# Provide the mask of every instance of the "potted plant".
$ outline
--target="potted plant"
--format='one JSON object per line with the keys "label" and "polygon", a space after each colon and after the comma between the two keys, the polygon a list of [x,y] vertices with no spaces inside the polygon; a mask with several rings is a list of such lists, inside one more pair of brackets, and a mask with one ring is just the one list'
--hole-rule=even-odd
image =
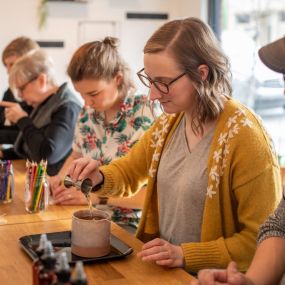
{"label": "potted plant", "polygon": [[39,20],[38,25],[39,29],[42,29],[44,26],[45,25],[48,13],[47,4],[48,0],[39,0],[38,12]]}

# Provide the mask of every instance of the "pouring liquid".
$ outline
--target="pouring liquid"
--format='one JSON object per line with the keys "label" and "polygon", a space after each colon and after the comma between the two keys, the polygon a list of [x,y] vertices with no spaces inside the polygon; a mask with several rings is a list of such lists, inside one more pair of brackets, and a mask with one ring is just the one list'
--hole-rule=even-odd
{"label": "pouring liquid", "polygon": [[74,187],[82,192],[85,196],[87,200],[88,204],[89,211],[90,215],[90,219],[96,219],[96,215],[95,217],[92,213],[93,206],[92,205],[91,195],[90,195],[92,188],[92,183],[91,179],[87,178],[83,180],[75,181],[72,180],[70,176],[66,175],[63,182],[65,187],[69,188],[70,187]]}
{"label": "pouring liquid", "polygon": [[92,215],[92,211],[93,207],[91,197],[90,192],[86,194],[85,195],[85,196],[87,200],[90,214],[91,219],[96,218]]}

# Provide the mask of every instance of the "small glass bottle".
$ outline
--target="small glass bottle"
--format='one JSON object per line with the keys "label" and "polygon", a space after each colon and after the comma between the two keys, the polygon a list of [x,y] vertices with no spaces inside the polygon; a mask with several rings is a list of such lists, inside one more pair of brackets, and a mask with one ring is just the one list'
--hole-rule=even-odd
{"label": "small glass bottle", "polygon": [[84,271],[83,265],[82,261],[78,261],[76,262],[75,271],[71,279],[71,284],[74,285],[88,285],[88,283],[85,272]]}
{"label": "small glass bottle", "polygon": [[9,203],[13,200],[14,192],[14,179],[13,168],[12,164],[10,160],[0,160],[0,204],[3,203]]}
{"label": "small glass bottle", "polygon": [[55,273],[55,269],[56,259],[51,242],[49,241],[48,241],[44,250],[44,254],[42,256],[42,263],[43,265],[40,270],[38,275],[39,285],[53,285],[56,283],[57,277]]}
{"label": "small glass bottle", "polygon": [[71,271],[68,261],[67,257],[66,252],[62,252],[59,256],[57,262],[58,266],[57,264],[56,270],[57,280],[56,285],[71,285],[70,281]]}
{"label": "small glass bottle", "polygon": [[46,210],[48,206],[49,200],[49,188],[47,178],[45,171],[42,171],[40,166],[36,164],[32,163],[32,166],[27,169],[25,185],[24,199],[27,212],[31,213],[35,213]]}
{"label": "small glass bottle", "polygon": [[37,255],[37,259],[33,262],[32,269],[33,281],[33,285],[39,285],[38,274],[39,276],[40,269],[42,265],[42,261],[41,258],[44,253],[44,250],[46,246],[48,239],[47,241],[47,236],[46,234],[42,234],[40,237],[39,245],[37,249],[35,251]]}

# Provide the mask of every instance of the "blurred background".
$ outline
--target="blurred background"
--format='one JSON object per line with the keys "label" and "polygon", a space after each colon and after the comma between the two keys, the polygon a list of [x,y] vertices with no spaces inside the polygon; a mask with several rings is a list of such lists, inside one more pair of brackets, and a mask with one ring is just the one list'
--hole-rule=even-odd
{"label": "blurred background", "polygon": [[[13,0],[5,1],[1,0],[0,5],[0,50],[2,51],[8,42],[19,36],[28,36],[38,41],[42,47],[46,49],[55,61],[59,81],[68,80],[65,69],[75,49],[85,42],[103,38],[108,35],[115,36],[121,39],[121,51],[125,59],[129,64],[134,74],[143,66],[142,51],[145,42],[155,29],[168,20],[193,16],[198,17],[209,23],[214,30],[231,62],[233,79],[234,97],[246,104],[262,117],[268,131],[271,135],[280,158],[280,163],[285,165],[285,97],[283,93],[284,84],[282,76],[269,70],[259,60],[257,54],[258,49],[263,45],[281,37],[285,34],[285,0],[141,0]],[[0,98],[7,86],[7,76],[3,65],[0,65]],[[140,93],[147,92],[134,75],[135,82]]]}

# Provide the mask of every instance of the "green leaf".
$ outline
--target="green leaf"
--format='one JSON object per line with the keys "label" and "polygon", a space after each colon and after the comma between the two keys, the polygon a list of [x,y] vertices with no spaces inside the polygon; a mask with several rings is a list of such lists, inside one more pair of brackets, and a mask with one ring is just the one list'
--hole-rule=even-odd
{"label": "green leaf", "polygon": [[84,122],[88,121],[88,114],[86,114],[81,118],[80,119],[80,123],[86,123]]}
{"label": "green leaf", "polygon": [[122,120],[121,120],[117,126],[118,127],[115,127],[113,131],[116,132],[114,131],[118,132],[121,132],[126,128],[127,124],[125,119],[124,119]]}
{"label": "green leaf", "polygon": [[81,134],[86,135],[89,133],[93,133],[93,132],[90,127],[89,127],[85,125],[86,126],[81,127],[80,130]]}
{"label": "green leaf", "polygon": [[137,117],[134,121],[134,126],[133,126],[135,130],[138,130],[141,126],[143,130],[147,130],[150,126],[152,122],[151,121],[148,117],[144,116],[139,116],[141,117]]}
{"label": "green leaf", "polygon": [[38,14],[39,20],[38,25],[39,29],[41,29],[45,26],[48,14],[47,4],[48,0],[40,0],[40,2],[38,8]]}
{"label": "green leaf", "polygon": [[128,141],[128,136],[124,134],[120,134],[114,138],[117,143],[120,144],[124,143],[124,142]]}

